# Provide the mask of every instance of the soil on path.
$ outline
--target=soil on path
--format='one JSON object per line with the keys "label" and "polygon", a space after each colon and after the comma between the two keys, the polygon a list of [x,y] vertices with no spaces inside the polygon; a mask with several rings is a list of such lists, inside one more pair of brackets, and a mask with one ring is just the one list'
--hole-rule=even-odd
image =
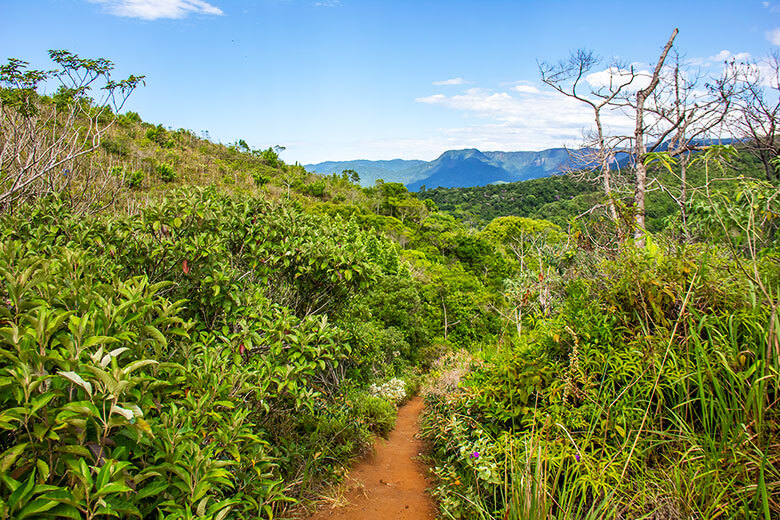
{"label": "soil on path", "polygon": [[419,415],[423,407],[423,399],[416,397],[399,409],[395,428],[387,440],[379,439],[375,444],[373,454],[354,467],[347,478],[347,491],[340,503],[347,503],[343,506],[334,508],[325,506],[309,520],[432,520],[436,518],[436,509],[431,498],[426,492],[428,485],[424,475],[426,468],[417,458],[423,450],[423,443],[417,436],[419,429]]}

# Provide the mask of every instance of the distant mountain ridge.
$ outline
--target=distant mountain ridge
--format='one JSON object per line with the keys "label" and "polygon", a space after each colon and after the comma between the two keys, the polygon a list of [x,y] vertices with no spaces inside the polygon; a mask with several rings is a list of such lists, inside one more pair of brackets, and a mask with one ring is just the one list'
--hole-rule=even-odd
{"label": "distant mountain ridge", "polygon": [[570,164],[571,158],[568,151],[563,148],[554,148],[536,152],[526,151],[509,152],[497,151],[484,152],[473,148],[469,149],[447,151],[433,161],[409,160],[400,159],[379,161],[362,160],[344,161],[331,161],[314,164],[305,165],[307,170],[322,174],[340,173],[344,170],[351,169],[358,172],[363,186],[373,185],[379,178],[387,182],[399,182],[405,184],[410,191],[418,191],[422,185],[427,188],[446,187],[444,188],[481,186],[503,182],[512,182],[550,176],[562,172],[565,167]]}

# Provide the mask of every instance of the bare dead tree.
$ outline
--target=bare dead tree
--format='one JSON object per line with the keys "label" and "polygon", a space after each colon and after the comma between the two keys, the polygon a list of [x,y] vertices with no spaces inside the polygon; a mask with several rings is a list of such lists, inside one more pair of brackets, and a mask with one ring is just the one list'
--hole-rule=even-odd
{"label": "bare dead tree", "polygon": [[774,50],[767,59],[745,63],[743,67],[745,72],[744,87],[738,95],[739,115],[735,120],[738,135],[743,141],[746,150],[761,161],[767,181],[780,180],[780,174],[776,170],[773,162],[780,154],[780,146],[777,141],[780,123],[780,54]]}
{"label": "bare dead tree", "polygon": [[[61,183],[52,177],[72,174],[74,162],[96,150],[100,145],[101,139],[116,120],[118,113],[136,87],[143,82],[143,76],[132,76],[118,82],[110,79],[114,64],[106,59],[86,59],[64,50],[51,50],[48,55],[60,68],[48,71],[28,70],[28,63],[14,58],[0,67],[0,210],[11,211],[17,202],[36,198],[55,190]],[[54,79],[60,84],[54,95],[46,96],[38,92]]]}
{"label": "bare dead tree", "polygon": [[608,213],[613,222],[618,220],[613,193],[613,182],[611,170],[620,141],[606,134],[602,120],[602,110],[608,109],[615,101],[634,81],[637,77],[632,67],[627,67],[615,61],[609,64],[608,71],[621,71],[621,74],[610,74],[608,85],[599,87],[585,86],[587,76],[603,64],[603,60],[587,50],[580,49],[572,52],[567,58],[553,64],[544,61],[538,64],[543,82],[562,94],[585,104],[593,110],[595,129],[585,141],[583,145],[574,155],[576,160],[575,168],[587,172],[592,172],[596,168],[598,173],[592,180],[601,183],[607,200]]}
{"label": "bare dead tree", "polygon": [[[645,200],[647,184],[647,166],[645,162],[648,150],[646,140],[647,133],[646,110],[645,103],[659,85],[662,69],[676,37],[679,31],[675,28],[665,46],[654,68],[648,85],[644,88],[637,91],[634,105],[635,123],[633,156],[635,175],[634,209],[635,213],[634,224],[634,237],[637,247],[644,247],[646,231],[645,216]],[[660,143],[664,138],[663,133],[659,138]],[[668,132],[674,131],[671,127]]]}
{"label": "bare dead tree", "polygon": [[[679,30],[675,28],[663,49],[651,74],[640,74],[630,67],[613,64],[606,70],[609,80],[607,85],[600,89],[591,89],[587,94],[581,93],[578,88],[600,61],[587,51],[575,51],[567,59],[555,65],[540,64],[542,80],[562,94],[590,105],[594,112],[596,127],[594,136],[595,147],[599,165],[600,176],[608,196],[610,216],[616,221],[618,216],[611,196],[612,192],[610,166],[618,150],[628,153],[632,163],[634,175],[633,184],[634,192],[632,225],[635,242],[638,247],[644,247],[646,230],[645,219],[645,202],[647,187],[647,155],[652,152],[678,128],[682,118],[668,125],[659,125],[660,117],[652,112],[655,92],[661,82],[664,65]],[[602,122],[602,112],[605,108],[612,111],[619,111],[632,117],[634,124],[633,135],[606,135]],[[639,79],[647,82],[645,88],[637,88]],[[648,148],[648,141],[652,138],[653,142]]]}

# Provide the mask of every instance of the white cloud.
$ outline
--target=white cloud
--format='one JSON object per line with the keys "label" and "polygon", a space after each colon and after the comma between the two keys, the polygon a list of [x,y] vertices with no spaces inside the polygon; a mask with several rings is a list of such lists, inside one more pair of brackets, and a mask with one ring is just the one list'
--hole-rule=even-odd
{"label": "white cloud", "polygon": [[519,93],[530,94],[536,94],[541,93],[539,89],[531,85],[520,84],[522,85],[516,85],[510,89]]}
{"label": "white cloud", "polygon": [[461,85],[466,83],[466,82],[463,78],[459,77],[454,78],[441,81],[437,81],[433,82],[433,84],[438,86]]}
{"label": "white cloud", "polygon": [[775,89],[780,88],[780,71],[776,70],[769,58],[764,58],[748,64],[747,69],[750,80],[759,80],[759,83],[763,86]]}
{"label": "white cloud", "polygon": [[[593,114],[591,109],[583,104],[554,92],[544,92],[526,84],[518,84],[506,91],[495,91],[478,88],[471,88],[459,94],[450,96],[439,94],[418,98],[414,101],[430,105],[440,106],[460,112],[468,119],[482,120],[461,127],[436,130],[438,135],[443,135],[441,149],[473,147],[483,150],[537,150],[565,145],[578,146],[582,141],[584,133],[593,127]],[[609,131],[631,134],[633,126],[630,119],[618,111],[603,113],[603,122]]]}
{"label": "white cloud", "polygon": [[714,55],[707,57],[699,57],[688,59],[684,62],[688,65],[699,67],[709,67],[715,64],[721,65],[725,62],[732,60],[739,62],[748,60],[753,56],[748,52],[733,53],[728,50],[722,50]]}
{"label": "white cloud", "polygon": [[203,0],[87,0],[92,3],[104,4],[108,12],[114,15],[119,16],[154,20],[163,18],[180,19],[192,14],[223,15],[223,10]]}
{"label": "white cloud", "polygon": [[767,1],[764,1],[760,3],[763,7],[769,9],[771,13],[776,13],[780,12],[780,6],[771,2]]}
{"label": "white cloud", "polygon": [[339,7],[343,6],[340,0],[322,0],[324,1],[319,1],[314,4],[317,7],[325,7],[330,8]]}
{"label": "white cloud", "polygon": [[766,39],[772,43],[774,45],[780,45],[780,28],[776,28],[774,29],[765,33]]}
{"label": "white cloud", "polygon": [[634,91],[646,87],[650,81],[651,73],[646,70],[634,70],[622,69],[615,67],[608,67],[610,68],[587,75],[585,79],[594,89],[616,87],[630,82],[628,89]]}
{"label": "white cloud", "polygon": [[731,55],[731,52],[727,50],[722,50],[717,54],[708,58],[708,61],[724,61],[728,59]]}
{"label": "white cloud", "polygon": [[749,59],[751,56],[751,54],[747,52],[738,53],[734,54],[727,50],[722,50],[717,54],[709,57],[704,61],[711,62],[717,62],[721,63],[732,59],[738,61],[743,61]]}

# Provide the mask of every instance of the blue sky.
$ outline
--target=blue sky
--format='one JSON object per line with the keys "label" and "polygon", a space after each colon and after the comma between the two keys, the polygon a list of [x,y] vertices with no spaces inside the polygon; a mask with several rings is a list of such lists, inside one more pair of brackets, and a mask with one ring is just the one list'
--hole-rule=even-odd
{"label": "blue sky", "polygon": [[431,160],[447,149],[474,147],[484,150],[536,150],[578,142],[589,115],[542,86],[536,61],[563,59],[569,51],[586,46],[605,58],[616,56],[641,68],[653,62],[675,26],[681,30],[675,44],[687,59],[707,71],[731,56],[761,58],[780,45],[780,2],[675,0],[640,3],[635,1],[355,0],[0,0],[0,59],[21,58],[37,68],[50,68],[46,49],[67,49],[86,57],[105,57],[116,63],[116,75],[145,74],[147,85],[134,93],[126,108],[139,112],[145,121],[210,133],[212,139],[226,143],[243,138],[253,147],[286,146],[285,161],[307,163],[328,160],[407,158]]}

